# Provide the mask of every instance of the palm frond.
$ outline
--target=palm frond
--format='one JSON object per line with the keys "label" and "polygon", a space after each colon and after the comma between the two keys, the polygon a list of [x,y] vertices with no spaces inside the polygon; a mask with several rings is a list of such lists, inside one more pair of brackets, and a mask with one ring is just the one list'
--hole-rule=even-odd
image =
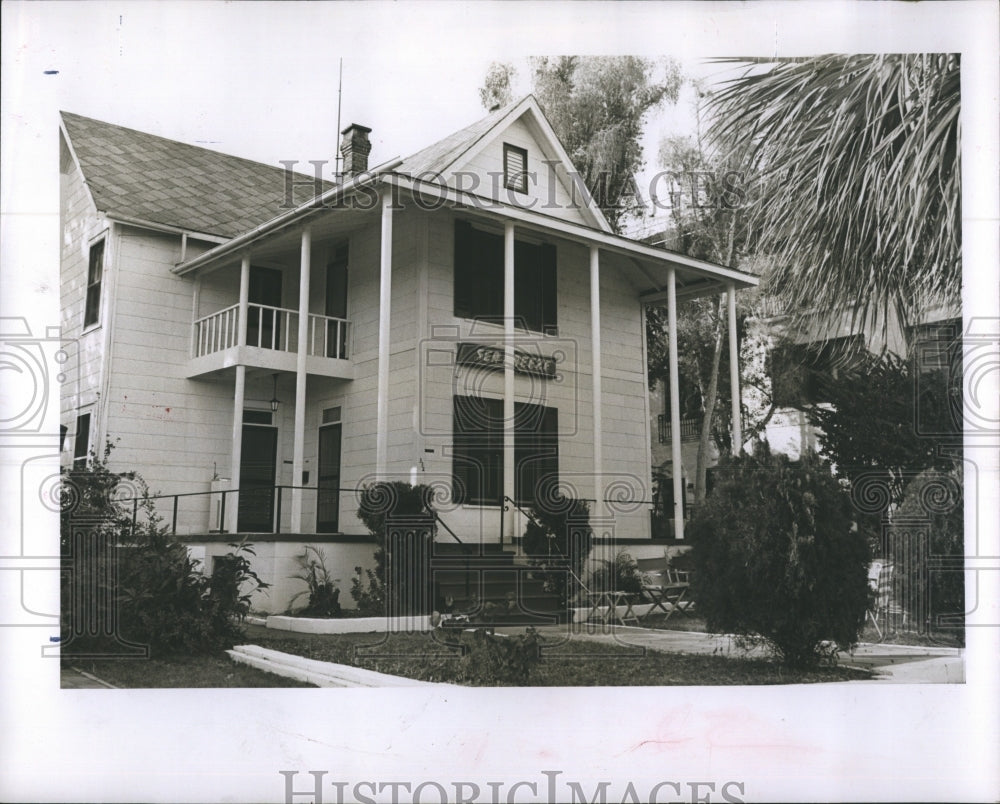
{"label": "palm frond", "polygon": [[740,75],[723,82],[709,101],[710,136],[719,148],[743,147],[749,169],[757,178],[748,213],[761,251],[770,255],[775,267],[769,280],[770,290],[782,296],[792,308],[852,309],[856,322],[887,321],[891,309],[909,321],[933,303],[957,303],[961,288],[960,124],[960,67],[958,55],[948,54],[829,56],[768,62],[757,60],[718,60],[741,69]]}

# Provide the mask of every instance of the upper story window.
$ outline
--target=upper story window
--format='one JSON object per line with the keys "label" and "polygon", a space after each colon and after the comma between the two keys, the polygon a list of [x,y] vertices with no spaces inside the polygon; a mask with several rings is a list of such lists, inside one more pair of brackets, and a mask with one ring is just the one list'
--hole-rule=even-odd
{"label": "upper story window", "polygon": [[[455,231],[454,284],[454,313],[455,317],[474,318],[502,323],[504,307],[504,243],[501,235],[481,230],[464,221],[456,221]],[[557,299],[556,248],[550,244],[538,244],[515,240],[514,313],[517,327],[552,335],[557,333]]]}
{"label": "upper story window", "polygon": [[98,323],[100,316],[101,290],[103,275],[105,241],[103,238],[90,246],[84,322],[84,328]]}
{"label": "upper story window", "polygon": [[504,143],[503,150],[504,184],[505,188],[524,193],[528,191],[528,158],[526,149]]}

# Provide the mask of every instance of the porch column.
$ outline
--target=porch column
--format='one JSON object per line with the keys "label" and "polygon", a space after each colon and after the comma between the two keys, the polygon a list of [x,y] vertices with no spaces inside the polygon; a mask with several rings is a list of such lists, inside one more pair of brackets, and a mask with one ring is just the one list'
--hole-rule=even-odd
{"label": "porch column", "polygon": [[241,266],[238,321],[237,346],[242,347],[246,346],[248,321],[250,258],[248,254],[243,256]]}
{"label": "porch column", "polygon": [[732,435],[732,451],[734,456],[739,456],[742,446],[741,395],[738,342],[735,297],[736,291],[734,283],[729,283],[727,290],[729,357],[730,367],[731,399]]}
{"label": "porch column", "polygon": [[[246,366],[238,363],[235,368],[236,373],[235,377],[233,419],[232,444],[232,458],[230,476],[230,488],[238,490],[240,482],[241,451],[242,445],[242,416],[244,407]],[[236,532],[237,528],[238,505],[239,493],[225,495],[225,507],[222,518],[222,529],[231,532]]]}
{"label": "porch column", "polygon": [[299,300],[297,344],[295,414],[294,420],[291,518],[290,529],[292,533],[302,533],[303,479],[307,380],[306,365],[309,322],[309,297],[311,262],[311,231],[307,226],[301,233]]}
{"label": "porch column", "polygon": [[675,269],[671,266],[668,270],[668,296],[667,300],[668,320],[668,356],[671,430],[671,457],[674,506],[674,534],[676,539],[682,539],[684,526],[683,511],[683,502],[684,488],[682,475],[683,471],[681,452],[679,378],[677,342],[676,277]]}
{"label": "porch column", "polygon": [[388,404],[390,362],[391,291],[393,202],[391,189],[384,193],[382,201],[380,268],[379,326],[378,347],[376,450],[376,475],[378,479],[385,479],[387,468]]}
{"label": "porch column", "polygon": [[[245,392],[246,366],[239,362],[235,368],[234,404],[230,477],[231,488],[239,490],[242,444],[242,433]],[[250,258],[248,253],[242,257],[241,265],[239,295],[239,309],[237,325],[237,346],[242,347],[246,345],[249,287]],[[226,496],[226,508],[223,518],[223,527],[232,532],[237,531],[238,503],[239,494]]]}
{"label": "porch column", "polygon": [[195,276],[193,288],[192,301],[192,333],[190,357],[198,357],[197,327],[196,323],[200,317],[200,299],[202,287],[202,276],[200,273]]}
{"label": "porch column", "polygon": [[[506,220],[504,231],[504,340],[505,345],[503,418],[504,422],[503,453],[503,494],[511,499],[515,498],[515,411],[514,398],[515,388],[514,362],[515,356],[514,339],[515,291],[514,274],[515,230],[513,222]],[[511,545],[515,534],[516,510],[512,508],[509,516],[504,516],[505,532],[501,538]]]}
{"label": "porch column", "polygon": [[602,449],[602,374],[601,351],[600,298],[599,273],[599,249],[592,245],[590,249],[590,286],[592,347],[592,387],[594,471],[595,513],[599,518],[605,515]]}

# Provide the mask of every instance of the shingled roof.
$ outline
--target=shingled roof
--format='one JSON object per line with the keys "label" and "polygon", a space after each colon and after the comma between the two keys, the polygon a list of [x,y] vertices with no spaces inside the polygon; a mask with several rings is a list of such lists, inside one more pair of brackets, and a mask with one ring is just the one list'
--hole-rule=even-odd
{"label": "shingled roof", "polygon": [[[66,112],[61,112],[66,132],[98,209],[112,217],[119,216],[217,236],[232,237],[280,214],[285,197],[285,169],[256,162]],[[312,187],[299,185],[294,188],[294,204],[301,204],[312,198]],[[323,182],[324,189],[332,188],[333,182]],[[312,176],[297,176],[308,181]]]}
{"label": "shingled roof", "polygon": [[395,170],[400,173],[416,177],[424,173],[439,173],[444,171],[454,160],[471,147],[482,137],[489,132],[496,123],[505,116],[516,103],[512,103],[491,113],[472,124],[451,134],[446,137],[406,158]]}

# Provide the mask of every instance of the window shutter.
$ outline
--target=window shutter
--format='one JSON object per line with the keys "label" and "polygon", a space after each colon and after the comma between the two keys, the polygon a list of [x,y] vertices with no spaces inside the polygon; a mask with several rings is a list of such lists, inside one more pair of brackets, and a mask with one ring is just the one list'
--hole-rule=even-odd
{"label": "window shutter", "polygon": [[477,317],[498,320],[502,320],[504,309],[504,241],[502,236],[474,229],[477,245],[477,274],[474,279],[480,294],[478,308],[473,315]]}
{"label": "window shutter", "polygon": [[538,263],[538,251],[535,245],[515,241],[515,298],[514,311],[517,326],[523,326],[532,331],[539,331],[542,306],[539,292]]}
{"label": "window shutter", "polygon": [[542,308],[541,313],[541,325],[540,330],[546,334],[558,334],[557,307],[557,255],[556,246],[549,244],[544,244],[539,247],[539,273],[542,285],[540,295]]}
{"label": "window shutter", "polygon": [[476,290],[472,275],[472,267],[474,263],[474,257],[471,243],[473,232],[471,226],[463,221],[456,221],[454,235],[454,316],[459,317],[473,317],[476,304]]}
{"label": "window shutter", "polygon": [[519,192],[527,192],[527,150],[504,143],[504,169],[505,187]]}

